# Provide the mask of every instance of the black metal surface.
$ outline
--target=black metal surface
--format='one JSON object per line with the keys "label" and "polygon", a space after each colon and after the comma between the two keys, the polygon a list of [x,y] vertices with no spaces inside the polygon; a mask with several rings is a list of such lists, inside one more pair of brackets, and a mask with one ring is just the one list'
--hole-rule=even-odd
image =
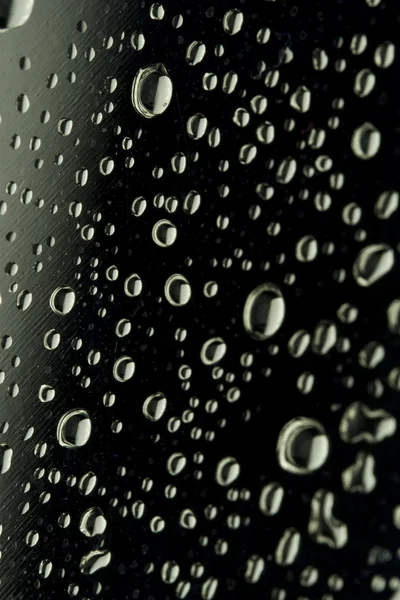
{"label": "black metal surface", "polygon": [[[298,599],[397,598],[400,506],[397,433],[400,312],[393,303],[399,296],[398,234],[399,74],[399,12],[395,1],[295,2],[287,0],[208,3],[184,0],[171,0],[158,7],[149,2],[37,0],[25,25],[0,33],[0,197],[1,205],[0,333],[2,473],[0,477],[2,562],[0,596],[4,600],[67,598],[91,599],[244,598]],[[174,93],[164,113],[147,119],[132,107],[131,86],[140,69],[162,64]],[[279,458],[284,425],[302,416],[312,420],[324,434],[312,440],[298,436],[291,467]],[[88,412],[91,435],[80,448],[60,445],[60,419],[75,408]],[[280,290],[286,311],[282,323],[276,298],[270,312],[248,313],[250,292],[266,282]],[[179,273],[189,281],[192,296],[184,306],[172,306],[165,291],[166,280]],[[52,293],[65,286],[75,293],[74,307],[64,317],[51,308]],[[144,400],[160,391],[167,400],[165,413],[154,423],[143,415]],[[81,518],[93,506],[108,524],[99,535],[84,536]],[[178,235],[170,247],[162,247],[154,240],[154,226],[163,218],[173,223]],[[126,355],[135,362],[134,376],[123,384],[115,378],[115,362]],[[278,490],[271,516],[259,509],[262,489],[275,481]],[[188,134],[188,119],[199,112],[207,119],[207,132],[198,140]],[[364,98],[353,90],[361,69],[369,69],[376,80]],[[224,16],[234,8],[243,13],[243,24],[233,36],[223,29]],[[83,558],[98,550],[105,553],[107,566],[89,574]],[[214,337],[222,338],[214,365],[205,364],[202,346]],[[228,486],[218,484],[218,463],[226,457],[235,457]],[[187,63],[188,46],[197,40],[205,45],[205,57],[195,66]],[[123,285],[132,273],[141,277],[142,293],[130,298]],[[300,86],[308,88],[310,107],[299,113],[293,95]],[[267,121],[276,129],[273,141],[264,145],[256,131]],[[168,461],[175,452],[187,459],[182,472],[172,476]],[[374,244],[386,244],[365,266],[359,253]],[[372,123],[376,133],[363,135],[361,154],[355,131],[365,123]],[[119,338],[115,329],[122,318],[131,322],[130,334]],[[199,209],[190,215],[188,194],[194,190],[201,199]],[[247,110],[249,123],[238,127],[233,116],[238,108]],[[143,197],[148,204],[140,217],[132,213],[132,202]],[[293,337],[298,331],[306,352],[295,358]],[[365,468],[357,480],[345,474],[356,461]],[[205,89],[203,76],[213,73],[218,80],[214,90]],[[282,169],[290,157],[295,174],[283,182]],[[228,73],[239,77],[234,91],[226,93]],[[203,287],[216,281],[217,295],[208,298]],[[174,561],[174,581],[167,584],[168,561]],[[187,160],[182,174],[173,169],[179,157]],[[343,306],[348,302],[358,312],[355,320]],[[243,165],[243,157],[256,152],[255,160]],[[312,58],[328,62],[320,71]],[[312,506],[324,512],[314,521]],[[246,318],[259,328],[249,333]],[[103,175],[107,156],[112,173]],[[319,148],[312,140],[325,138]]]}

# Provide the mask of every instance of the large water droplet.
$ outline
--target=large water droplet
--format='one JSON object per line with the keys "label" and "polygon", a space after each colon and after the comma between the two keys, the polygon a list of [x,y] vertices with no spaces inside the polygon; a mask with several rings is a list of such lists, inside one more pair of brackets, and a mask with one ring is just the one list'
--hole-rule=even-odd
{"label": "large water droplet", "polygon": [[243,321],[246,332],[254,339],[261,341],[266,340],[277,332],[280,328],[283,322],[285,315],[285,301],[279,288],[275,285],[271,283],[264,283],[255,288],[248,296],[245,302],[243,313]]}
{"label": "large water droplet", "polygon": [[0,31],[11,29],[22,26],[27,22],[30,17],[34,7],[34,0],[9,0],[5,2],[2,2],[0,8]]}
{"label": "large water droplet", "polygon": [[215,337],[206,341],[202,346],[200,354],[202,362],[206,365],[213,365],[219,362],[226,355],[227,346],[223,339],[219,337]]}
{"label": "large water droplet", "polygon": [[167,71],[163,65],[159,63],[139,70],[134,79],[132,87],[132,103],[137,112],[142,116],[146,118],[153,118],[164,113],[168,107],[171,101],[173,92],[173,86],[172,81],[168,75]]}
{"label": "large water droplet", "polygon": [[159,420],[163,415],[167,407],[167,400],[162,392],[157,392],[148,397],[145,401],[143,405],[143,413],[146,418],[154,422]]}
{"label": "large water droplet", "polygon": [[286,424],[283,428],[278,438],[277,449],[278,462],[284,470],[297,474],[309,474],[322,466],[325,462],[328,456],[329,450],[329,441],[327,436],[323,427],[318,421],[304,417],[297,417]]}
{"label": "large water droplet", "polygon": [[175,241],[177,237],[177,229],[174,224],[170,220],[162,219],[155,224],[153,228],[152,234],[152,238],[155,243],[159,246],[164,248],[172,245]]}
{"label": "large water droplet", "polygon": [[59,421],[57,428],[57,439],[60,445],[69,448],[75,448],[83,446],[88,442],[91,434],[92,427],[91,420],[88,413],[82,409],[73,409],[63,415]]}
{"label": "large water droplet", "polygon": [[364,247],[357,256],[353,265],[353,275],[359,286],[368,287],[375,283],[390,271],[394,264],[394,252],[392,248],[386,244],[374,244]]}
{"label": "large water droplet", "polygon": [[58,315],[64,316],[71,312],[75,305],[76,297],[74,290],[69,287],[65,286],[63,287],[58,287],[52,294],[50,298],[50,306],[54,313]]}

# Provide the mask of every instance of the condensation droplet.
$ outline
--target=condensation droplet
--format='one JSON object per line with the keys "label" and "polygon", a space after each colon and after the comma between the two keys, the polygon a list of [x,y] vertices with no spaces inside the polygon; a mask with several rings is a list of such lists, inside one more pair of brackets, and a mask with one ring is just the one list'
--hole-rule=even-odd
{"label": "condensation droplet", "polygon": [[381,133],[372,123],[366,122],[354,130],[351,141],[351,148],[356,157],[365,160],[373,158],[377,153],[381,144]]}
{"label": "condensation droplet", "polygon": [[116,381],[121,382],[125,382],[131,379],[135,372],[136,366],[134,360],[129,356],[123,356],[116,360],[113,369],[113,374]]}
{"label": "condensation droplet", "polygon": [[394,264],[394,252],[392,248],[386,244],[372,244],[363,248],[359,253],[356,258],[353,265],[353,276],[358,285],[362,287],[368,287],[375,283],[388,273],[392,268]]}
{"label": "condensation droplet", "polygon": [[76,300],[76,296],[74,291],[71,287],[63,286],[64,287],[59,287],[51,293],[50,302],[50,306],[54,313],[61,316],[64,316],[70,313],[73,309],[75,305]]}
{"label": "condensation droplet", "polygon": [[57,428],[57,439],[60,445],[67,448],[75,448],[83,446],[88,442],[91,435],[92,425],[91,420],[87,411],[80,409],[73,409],[63,415],[59,421]]}
{"label": "condensation droplet", "polygon": [[162,418],[164,414],[167,407],[167,400],[165,396],[162,392],[158,392],[149,396],[144,402],[142,411],[144,416],[151,421],[155,422]]}
{"label": "condensation droplet", "polygon": [[170,104],[173,93],[173,86],[172,81],[163,65],[159,63],[139,70],[133,81],[132,88],[132,103],[136,111],[142,116],[149,119],[159,116],[165,112]]}
{"label": "condensation droplet", "polygon": [[225,487],[231,485],[239,477],[240,473],[240,466],[236,459],[232,457],[228,456],[220,460],[217,465],[215,475],[216,482],[220,485]]}
{"label": "condensation droplet", "polygon": [[282,325],[285,315],[285,301],[279,288],[275,285],[271,283],[264,283],[255,288],[248,296],[245,302],[243,312],[243,323],[246,331],[254,340],[263,341],[276,334]]}
{"label": "condensation droplet", "polygon": [[191,287],[187,279],[183,276],[179,274],[174,274],[168,278],[165,284],[164,290],[165,296],[167,300],[172,306],[179,307],[186,305],[189,301],[191,297]]}
{"label": "condensation droplet", "polygon": [[323,427],[318,421],[304,417],[297,417],[286,424],[280,433],[277,444],[277,450],[278,462],[283,470],[297,474],[308,474],[320,468],[326,462],[329,452],[329,440]]}

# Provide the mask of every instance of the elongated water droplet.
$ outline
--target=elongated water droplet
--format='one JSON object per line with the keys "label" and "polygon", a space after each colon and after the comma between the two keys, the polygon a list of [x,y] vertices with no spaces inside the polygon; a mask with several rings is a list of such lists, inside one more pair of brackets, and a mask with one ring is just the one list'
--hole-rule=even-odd
{"label": "elongated water droplet", "polygon": [[79,566],[81,572],[87,575],[91,575],[104,568],[108,566],[111,561],[112,556],[110,551],[106,550],[93,550],[85,555],[82,559]]}
{"label": "elongated water droplet", "polygon": [[354,130],[351,142],[351,147],[356,157],[365,160],[373,158],[377,153],[381,144],[381,133],[372,123],[366,122]]}
{"label": "elongated water droplet", "polygon": [[215,475],[216,481],[219,485],[224,486],[228,486],[232,484],[239,477],[240,473],[240,466],[236,459],[232,457],[228,456],[219,461],[217,465]]}

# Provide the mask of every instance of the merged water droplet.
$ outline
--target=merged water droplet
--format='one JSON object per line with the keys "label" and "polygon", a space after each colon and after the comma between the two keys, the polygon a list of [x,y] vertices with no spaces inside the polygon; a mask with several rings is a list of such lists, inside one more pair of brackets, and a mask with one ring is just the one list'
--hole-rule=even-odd
{"label": "merged water droplet", "polygon": [[57,440],[60,445],[67,448],[77,448],[83,446],[88,442],[91,435],[92,425],[90,417],[86,410],[82,409],[73,409],[64,414],[59,421],[57,428]]}
{"label": "merged water droplet", "polygon": [[142,116],[146,118],[153,118],[162,114],[166,111],[171,102],[173,91],[173,85],[165,67],[160,63],[158,63],[139,70],[134,79],[132,87],[132,103],[136,111]]}
{"label": "merged water droplet", "polygon": [[79,567],[81,572],[86,575],[91,575],[102,569],[106,567],[110,564],[112,556],[110,551],[104,549],[102,550],[93,550],[84,556],[81,561]]}
{"label": "merged water droplet", "polygon": [[71,287],[66,286],[62,286],[54,290],[50,298],[50,306],[54,313],[61,316],[65,316],[71,312],[75,305],[76,299],[76,295],[74,291]]}
{"label": "merged water droplet", "polygon": [[92,537],[96,536],[101,535],[105,532],[107,526],[107,522],[102,511],[97,507],[91,507],[84,512],[80,520],[79,527],[81,533],[87,537]]}
{"label": "merged water droplet", "polygon": [[276,334],[282,325],[285,315],[285,302],[282,294],[279,288],[274,284],[268,282],[260,285],[250,292],[245,302],[243,312],[243,322],[246,332],[255,340],[263,341]]}
{"label": "merged water droplet", "polygon": [[144,402],[142,411],[145,417],[151,421],[155,422],[162,418],[164,414],[167,407],[167,400],[165,396],[162,392],[158,392],[149,396]]}
{"label": "merged water droplet", "polygon": [[372,244],[363,248],[357,256],[353,265],[353,276],[359,286],[368,287],[375,283],[379,280],[391,270],[394,264],[394,252],[392,248],[386,244],[381,243],[379,244]]}
{"label": "merged water droplet", "polygon": [[288,422],[283,428],[279,436],[277,444],[277,454],[279,465],[285,470],[297,474],[308,474],[320,468],[325,462],[329,453],[329,440],[323,427],[318,421],[304,417],[298,417]]}

